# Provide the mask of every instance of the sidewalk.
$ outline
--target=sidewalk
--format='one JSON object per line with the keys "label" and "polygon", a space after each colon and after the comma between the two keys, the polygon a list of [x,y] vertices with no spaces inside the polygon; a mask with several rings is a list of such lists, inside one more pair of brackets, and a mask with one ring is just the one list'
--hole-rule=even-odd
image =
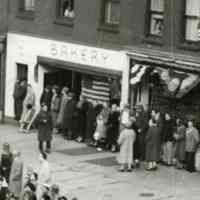
{"label": "sidewalk", "polygon": [[[158,171],[150,172],[145,171],[143,166],[139,169],[135,170],[131,173],[121,173],[117,171],[117,166],[115,162],[115,158],[116,154],[105,152],[99,153],[92,150],[86,153],[80,151],[87,148],[85,144],[80,144],[73,142],[64,140],[59,136],[54,136],[52,152],[49,157],[49,161],[51,164],[54,183],[56,183],[60,185],[62,193],[66,193],[69,197],[76,196],[81,200],[135,200],[144,200],[148,199],[153,200],[199,200],[200,192],[200,174],[196,173],[191,174],[185,171],[179,170],[172,168],[160,167]],[[22,156],[26,166],[31,165],[37,169],[38,163],[37,134],[33,133],[25,135],[17,132],[17,127],[14,125],[0,125],[0,146],[5,142],[10,142],[12,149],[18,149],[22,152]]]}

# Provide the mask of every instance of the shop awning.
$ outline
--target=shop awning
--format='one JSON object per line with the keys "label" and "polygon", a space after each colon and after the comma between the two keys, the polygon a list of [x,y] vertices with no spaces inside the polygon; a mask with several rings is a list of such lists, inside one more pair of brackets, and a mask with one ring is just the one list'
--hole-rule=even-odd
{"label": "shop awning", "polygon": [[140,82],[148,67],[148,66],[137,64],[136,64],[131,68],[130,79],[130,83],[131,85],[135,85]]}
{"label": "shop awning", "polygon": [[173,96],[177,98],[181,98],[189,92],[195,87],[197,86],[197,85],[200,81],[200,77],[198,74],[188,73],[182,71],[169,69],[166,69],[158,67],[156,69],[155,67],[154,73],[158,73],[160,76],[161,81],[164,83],[164,87],[167,92]]}
{"label": "shop awning", "polygon": [[80,72],[86,74],[96,75],[100,76],[113,77],[118,77],[122,75],[122,72],[117,70],[103,68],[94,66],[90,66],[81,64],[73,63],[60,60],[54,59],[49,58],[45,57],[38,56],[38,64],[51,67],[58,68]]}

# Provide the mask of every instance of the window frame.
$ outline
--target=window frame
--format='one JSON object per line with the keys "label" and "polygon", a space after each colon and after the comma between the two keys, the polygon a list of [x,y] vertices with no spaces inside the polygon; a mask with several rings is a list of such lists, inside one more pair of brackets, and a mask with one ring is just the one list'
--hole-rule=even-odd
{"label": "window frame", "polygon": [[[61,15],[61,4],[63,0],[56,0],[56,18],[54,22],[55,24],[67,26],[72,27],[74,25],[74,21],[75,17],[71,18],[63,15],[62,13]],[[73,5],[75,11],[75,0],[73,0]]]}
{"label": "window frame", "polygon": [[34,10],[26,10],[25,7],[25,1],[27,0],[18,0],[18,10],[17,17],[23,19],[33,20],[35,16],[36,8],[36,0],[33,1],[35,1],[35,5]]}
{"label": "window frame", "polygon": [[184,0],[184,15],[183,17],[184,21],[184,25],[183,29],[184,27],[183,31],[184,29],[183,33],[184,41],[189,44],[197,44],[199,43],[200,45],[200,39],[195,41],[196,40],[190,40],[186,39],[187,20],[188,19],[198,20],[199,19],[200,21],[200,16],[189,15],[188,16],[186,12],[187,10],[186,6],[187,4],[187,0]]}
{"label": "window frame", "polygon": [[101,6],[101,10],[100,27],[97,29],[104,31],[114,33],[119,33],[119,29],[121,22],[121,14],[120,15],[120,19],[118,24],[106,23],[106,3],[109,1],[114,2],[119,4],[120,12],[121,13],[121,0],[103,0]]}
{"label": "window frame", "polygon": [[[165,25],[164,20],[165,22],[165,0],[164,2],[164,6],[163,11],[161,11],[151,10],[151,8],[152,0],[148,0],[148,7],[147,5],[148,9],[148,24],[147,22],[148,26],[147,35],[148,36],[156,38],[163,38],[164,34]],[[152,15],[154,15],[155,14],[162,15],[163,17],[163,31],[161,35],[152,34],[151,31],[151,19]]]}
{"label": "window frame", "polygon": [[180,41],[179,39],[179,43],[177,47],[182,50],[191,51],[199,51],[200,49],[200,40],[198,41],[186,40],[186,6],[187,0],[184,0],[182,4],[182,12],[181,17],[182,17],[180,34],[181,36]]}

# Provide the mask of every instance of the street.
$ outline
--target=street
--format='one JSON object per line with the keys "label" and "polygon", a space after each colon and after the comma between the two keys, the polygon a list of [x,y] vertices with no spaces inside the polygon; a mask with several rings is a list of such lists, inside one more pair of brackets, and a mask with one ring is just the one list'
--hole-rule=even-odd
{"label": "street", "polygon": [[[116,155],[108,152],[96,152],[96,150],[88,147],[84,144],[79,144],[73,141],[69,141],[63,140],[61,136],[57,135],[53,139],[53,145],[52,152],[48,159],[51,165],[53,178],[53,183],[58,184],[61,188],[61,193],[66,194],[69,199],[75,196],[80,200],[124,200],[131,200],[135,199],[142,200],[176,200],[195,200],[199,199],[200,191],[199,185],[200,183],[200,173],[194,173],[191,174],[185,171],[175,169],[171,167],[167,168],[167,167],[160,166],[158,171],[148,172],[144,170],[143,164],[140,169],[136,169],[129,173],[121,173],[117,171],[118,167],[115,160]],[[36,170],[39,164],[38,161],[37,136],[36,131],[29,134],[18,133],[17,125],[0,125],[0,143],[1,147],[4,142],[9,142],[12,149],[16,149],[21,151],[25,166],[32,165]]]}

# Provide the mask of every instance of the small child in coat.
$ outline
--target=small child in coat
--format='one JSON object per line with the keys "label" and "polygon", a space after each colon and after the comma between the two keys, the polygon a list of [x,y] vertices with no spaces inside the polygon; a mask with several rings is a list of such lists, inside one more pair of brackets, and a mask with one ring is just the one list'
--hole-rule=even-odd
{"label": "small child in coat", "polygon": [[118,159],[118,161],[120,165],[119,171],[125,171],[126,165],[128,166],[127,171],[131,172],[132,171],[133,159],[133,151],[134,143],[136,138],[136,134],[134,130],[131,127],[132,123],[130,120],[127,124],[126,122],[125,128],[122,130],[118,139],[118,143],[120,147],[120,151]]}

